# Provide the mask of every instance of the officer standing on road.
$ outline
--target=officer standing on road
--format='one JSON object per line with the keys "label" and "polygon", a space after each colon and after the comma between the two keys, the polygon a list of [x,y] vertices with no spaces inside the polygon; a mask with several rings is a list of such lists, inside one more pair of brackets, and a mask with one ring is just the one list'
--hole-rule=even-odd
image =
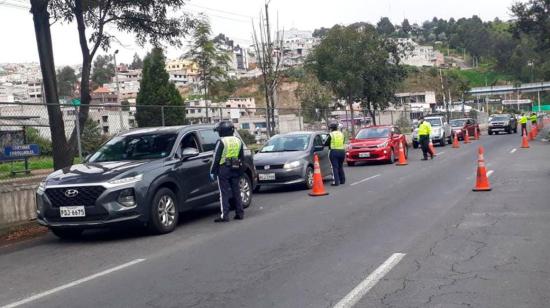
{"label": "officer standing on road", "polygon": [[527,133],[527,122],[528,120],[526,115],[524,114],[526,113],[522,113],[521,116],[520,121],[519,121],[521,125],[522,131],[522,135]]}
{"label": "officer standing on road", "polygon": [[422,160],[427,160],[427,156],[429,152],[431,158],[432,159],[435,157],[429,148],[430,137],[431,133],[431,126],[429,122],[424,120],[423,116],[422,118],[419,119],[418,133],[419,141],[423,153],[423,157]]}
{"label": "officer standing on road", "polygon": [[344,162],[345,158],[345,137],[343,133],[338,130],[338,124],[336,123],[329,124],[330,133],[325,143],[325,146],[329,146],[330,149],[329,156],[332,168],[334,181],[333,180],[332,186],[337,186],[341,184],[345,184],[345,175],[343,167]]}
{"label": "officer standing on road", "polygon": [[532,113],[530,117],[531,125],[533,127],[537,125],[537,117],[536,113]]}
{"label": "officer standing on road", "polygon": [[232,122],[228,121],[222,121],[217,123],[214,129],[218,133],[221,138],[217,141],[214,153],[214,159],[211,167],[210,176],[213,181],[217,179],[220,193],[221,211],[221,216],[215,222],[229,222],[230,199],[234,200],[236,214],[234,219],[239,220],[244,219],[244,212],[241,197],[239,181],[242,175],[242,163],[244,159],[244,148],[242,142],[239,138],[234,136],[234,127]]}

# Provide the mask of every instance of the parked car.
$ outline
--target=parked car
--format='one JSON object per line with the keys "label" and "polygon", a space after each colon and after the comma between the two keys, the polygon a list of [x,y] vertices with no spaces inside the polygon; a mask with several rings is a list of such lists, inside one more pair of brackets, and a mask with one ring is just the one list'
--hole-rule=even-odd
{"label": "parked car", "polygon": [[[434,144],[438,144],[444,146],[448,143],[452,143],[452,136],[451,127],[446,121],[445,116],[439,115],[431,115],[423,118],[432,125],[432,131],[431,138]],[[414,129],[412,136],[413,148],[419,148],[418,127]]]}
{"label": "parked car", "polygon": [[469,136],[473,137],[475,134],[476,129],[479,135],[480,131],[478,123],[476,123],[474,119],[470,118],[463,118],[461,119],[455,119],[451,120],[449,124],[450,124],[452,130],[453,136],[456,134],[459,140],[463,140],[465,136],[465,132],[468,131]]}
{"label": "parked car", "polygon": [[[220,138],[211,125],[193,125],[189,126],[137,129],[114,136],[83,163],[53,172],[39,186],[36,195],[38,223],[48,227],[56,235],[62,238],[78,237],[87,228],[108,227],[130,222],[148,226],[155,233],[167,233],[173,231],[177,225],[180,214],[188,210],[220,202],[217,184],[209,179],[209,171],[216,141]],[[244,206],[248,207],[252,200],[252,192],[256,177],[251,150],[245,149],[244,174],[240,180],[241,194]]]}
{"label": "parked car", "polygon": [[313,180],[314,154],[318,154],[322,175],[325,177],[332,177],[332,171],[328,155],[329,149],[324,144],[329,134],[322,132],[293,132],[291,133],[275,135],[257,152],[254,158],[254,162],[258,176],[258,183],[257,190],[264,186],[276,186],[298,184],[303,184],[304,188],[310,189],[313,185]]}
{"label": "parked car", "polygon": [[516,117],[510,114],[496,114],[489,117],[488,134],[491,135],[494,133],[505,132],[509,134],[513,133],[517,133],[518,127],[517,129],[518,123]]}
{"label": "parked car", "polygon": [[395,162],[399,149],[400,144],[402,144],[406,155],[408,154],[408,145],[405,137],[396,126],[373,126],[361,129],[357,134],[355,138],[351,139],[346,149],[346,162],[348,166],[353,166],[359,162],[385,161],[386,162],[391,163]]}

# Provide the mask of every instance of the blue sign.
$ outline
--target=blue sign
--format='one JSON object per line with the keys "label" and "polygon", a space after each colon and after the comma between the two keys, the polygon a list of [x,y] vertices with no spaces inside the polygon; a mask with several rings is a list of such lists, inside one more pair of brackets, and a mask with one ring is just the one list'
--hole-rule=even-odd
{"label": "blue sign", "polygon": [[23,159],[27,157],[38,156],[40,155],[40,147],[36,144],[29,144],[27,145],[9,145],[4,147],[3,151],[0,156],[0,160],[19,160]]}

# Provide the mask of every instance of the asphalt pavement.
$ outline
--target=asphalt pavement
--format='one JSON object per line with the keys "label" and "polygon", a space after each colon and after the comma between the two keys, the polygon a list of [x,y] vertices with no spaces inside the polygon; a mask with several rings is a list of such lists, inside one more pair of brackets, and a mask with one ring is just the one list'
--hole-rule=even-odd
{"label": "asphalt pavement", "polygon": [[[435,148],[439,155],[432,161],[420,161],[421,151],[410,149],[409,165],[400,167],[381,164],[346,168],[347,184],[340,187],[325,186],[330,194],[324,197],[309,197],[306,191],[294,188],[264,190],[254,196],[254,203],[246,212],[246,219],[225,224],[212,224],[219,208],[208,208],[186,215],[175,232],[161,236],[150,236],[141,230],[88,231],[80,241],[62,241],[50,235],[0,250],[0,307],[317,307],[548,307],[550,299],[550,193],[548,182],[550,176],[549,143],[538,140],[531,142],[531,149],[520,149],[521,137],[514,135],[482,136],[481,140],[454,150],[449,146]],[[472,192],[475,180],[477,148],[483,144],[493,190],[489,192]]]}

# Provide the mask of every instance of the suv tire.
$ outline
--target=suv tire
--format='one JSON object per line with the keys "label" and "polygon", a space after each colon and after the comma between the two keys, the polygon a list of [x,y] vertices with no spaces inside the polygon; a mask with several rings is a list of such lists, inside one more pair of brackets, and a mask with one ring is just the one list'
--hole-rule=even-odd
{"label": "suv tire", "polygon": [[177,226],[179,215],[176,196],[173,191],[167,188],[160,188],[155,194],[152,201],[149,222],[148,226],[151,232],[155,234],[163,234],[172,232],[175,228]]}
{"label": "suv tire", "polygon": [[443,136],[439,143],[441,147],[442,145],[442,147],[446,146],[447,140],[445,135],[443,135]]}
{"label": "suv tire", "polygon": [[83,232],[83,229],[75,228],[52,228],[54,227],[50,228],[51,232],[56,236],[62,239],[70,239],[74,240],[80,238]]}

